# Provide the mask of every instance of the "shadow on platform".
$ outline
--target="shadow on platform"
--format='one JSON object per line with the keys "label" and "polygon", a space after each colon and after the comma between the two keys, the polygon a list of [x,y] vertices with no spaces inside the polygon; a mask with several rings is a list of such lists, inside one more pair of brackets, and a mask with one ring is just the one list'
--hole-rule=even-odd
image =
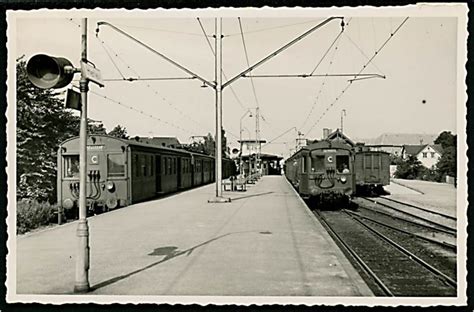
{"label": "shadow on platform", "polygon": [[242,199],[254,197],[266,195],[267,195],[275,192],[271,191],[270,192],[260,193],[244,196],[241,197],[231,198],[232,201],[234,201]]}
{"label": "shadow on platform", "polygon": [[241,231],[237,232],[232,232],[224,234],[208,240],[204,242],[182,251],[175,246],[168,246],[155,248],[152,252],[147,255],[152,256],[164,256],[164,258],[160,260],[150,264],[144,267],[123,275],[118,276],[102,282],[95,285],[90,288],[91,292],[96,290],[110,285],[144,271],[174,258],[184,255],[189,256],[194,250],[198,248],[206,245],[212,242],[230,235],[246,233],[250,233],[265,234],[267,235],[272,233],[268,231]]}

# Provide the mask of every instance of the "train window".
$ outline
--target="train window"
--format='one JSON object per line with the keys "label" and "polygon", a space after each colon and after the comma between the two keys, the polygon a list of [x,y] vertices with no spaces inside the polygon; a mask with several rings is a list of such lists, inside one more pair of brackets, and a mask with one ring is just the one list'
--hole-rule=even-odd
{"label": "train window", "polygon": [[173,174],[176,174],[177,172],[177,159],[175,158],[173,158]]}
{"label": "train window", "polygon": [[65,177],[71,177],[69,178],[75,177],[79,177],[79,155],[66,155],[68,156],[64,156],[65,165],[65,169],[64,171]]}
{"label": "train window", "polygon": [[135,177],[139,177],[140,175],[140,169],[139,156],[135,154],[134,156],[135,160]]}
{"label": "train window", "polygon": [[108,154],[107,157],[107,166],[108,176],[124,176],[125,172],[124,157],[122,154]]}
{"label": "train window", "polygon": [[150,155],[149,158],[149,176],[153,176],[154,174],[154,159],[153,155]]}
{"label": "train window", "polygon": [[301,158],[302,164],[302,173],[306,173],[306,156],[304,156]]}
{"label": "train window", "polygon": [[168,166],[167,170],[169,175],[173,174],[172,173],[172,161],[171,157],[167,157],[168,161]]}
{"label": "train window", "polygon": [[142,176],[146,176],[147,174],[146,166],[147,162],[147,155],[141,155],[140,160],[140,171]]}
{"label": "train window", "polygon": [[317,155],[314,157],[312,157],[311,165],[312,171],[320,171],[324,169],[324,155]]}
{"label": "train window", "polygon": [[364,158],[365,168],[372,168],[372,160],[371,155],[364,155]]}
{"label": "train window", "polygon": [[381,161],[381,157],[378,153],[377,155],[372,155],[373,163],[373,168],[375,169],[379,169],[380,165],[379,167],[379,162]]}
{"label": "train window", "polygon": [[347,155],[337,155],[336,158],[336,167],[339,173],[349,173],[349,156]]}

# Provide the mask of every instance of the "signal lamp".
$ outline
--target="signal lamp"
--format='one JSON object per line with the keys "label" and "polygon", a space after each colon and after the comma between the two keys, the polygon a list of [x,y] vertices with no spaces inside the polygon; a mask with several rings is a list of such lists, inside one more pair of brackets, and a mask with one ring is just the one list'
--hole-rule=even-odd
{"label": "signal lamp", "polygon": [[347,179],[346,176],[342,176],[341,178],[340,176],[340,180],[342,183],[346,183]]}
{"label": "signal lamp", "polygon": [[74,201],[72,199],[68,198],[66,198],[63,202],[62,206],[63,206],[64,209],[68,210],[73,208],[74,206]]}
{"label": "signal lamp", "polygon": [[42,89],[57,88],[61,88],[67,86],[72,81],[75,70],[70,61],[61,57],[54,57],[42,54],[32,56],[27,64],[27,75],[32,84]]}

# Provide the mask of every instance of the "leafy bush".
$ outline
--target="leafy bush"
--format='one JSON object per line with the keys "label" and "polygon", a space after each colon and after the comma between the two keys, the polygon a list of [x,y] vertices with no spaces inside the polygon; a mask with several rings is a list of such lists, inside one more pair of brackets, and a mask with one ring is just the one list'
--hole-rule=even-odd
{"label": "leafy bush", "polygon": [[397,178],[404,179],[420,179],[423,174],[425,169],[421,163],[415,156],[409,155],[407,159],[405,160],[401,160],[397,165],[397,169],[395,173],[395,177]]}
{"label": "leafy bush", "polygon": [[47,225],[55,220],[56,216],[55,211],[57,211],[57,205],[52,205],[47,202],[39,202],[35,200],[22,200],[17,202],[17,234],[22,234],[44,225]]}

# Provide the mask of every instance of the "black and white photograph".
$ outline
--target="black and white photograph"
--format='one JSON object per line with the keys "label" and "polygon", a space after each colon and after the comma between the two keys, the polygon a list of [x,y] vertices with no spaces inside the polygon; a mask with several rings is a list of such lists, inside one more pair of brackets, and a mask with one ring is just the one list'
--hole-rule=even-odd
{"label": "black and white photograph", "polygon": [[223,305],[277,304],[395,306],[459,306],[467,304],[467,195],[466,120],[467,4],[439,3],[381,7],[149,9],[61,9],[7,10],[7,161],[8,189],[6,299],[8,303],[131,303]]}

